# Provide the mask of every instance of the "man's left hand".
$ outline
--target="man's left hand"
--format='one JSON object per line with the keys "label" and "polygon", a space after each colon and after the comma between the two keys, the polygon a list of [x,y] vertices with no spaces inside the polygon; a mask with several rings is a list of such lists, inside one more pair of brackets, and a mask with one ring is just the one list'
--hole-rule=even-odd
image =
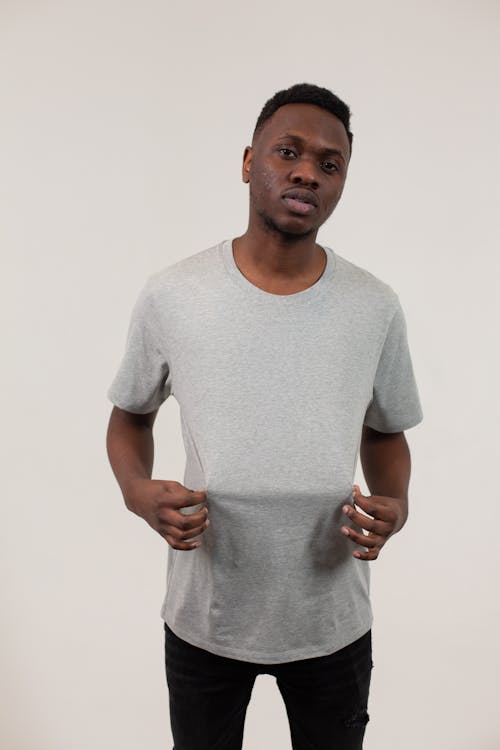
{"label": "man's left hand", "polygon": [[367,561],[377,559],[379,552],[390,536],[400,530],[406,519],[405,509],[402,501],[396,498],[377,495],[363,496],[358,485],[354,485],[353,498],[354,502],[371,517],[361,514],[352,505],[343,505],[343,511],[353,523],[370,533],[365,534],[361,531],[357,531],[349,526],[341,526],[341,532],[347,534],[352,541],[368,549],[363,551],[357,550],[353,552],[353,556]]}

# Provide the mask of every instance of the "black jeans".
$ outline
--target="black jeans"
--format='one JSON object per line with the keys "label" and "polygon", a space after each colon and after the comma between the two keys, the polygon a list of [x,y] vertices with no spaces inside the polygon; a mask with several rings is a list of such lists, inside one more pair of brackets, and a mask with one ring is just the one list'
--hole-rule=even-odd
{"label": "black jeans", "polygon": [[[369,716],[367,711],[371,672],[373,667],[371,630],[347,646],[329,655],[276,664],[258,664],[217,655],[188,643],[179,637],[164,622],[166,675],[169,694],[170,720],[175,750],[241,750],[246,712],[256,676],[260,674],[274,675],[284,701],[289,723],[293,750],[362,750],[363,739]],[[270,746],[260,750],[275,750]]]}

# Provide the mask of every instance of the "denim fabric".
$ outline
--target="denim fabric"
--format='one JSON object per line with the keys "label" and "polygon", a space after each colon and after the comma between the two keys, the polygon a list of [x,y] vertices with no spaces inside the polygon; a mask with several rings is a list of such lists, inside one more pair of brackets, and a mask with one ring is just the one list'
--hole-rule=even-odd
{"label": "denim fabric", "polygon": [[[165,638],[165,662],[169,699],[171,729],[174,742],[174,750],[241,750],[246,712],[257,674],[269,674],[274,676],[285,704],[289,724],[292,750],[361,750],[369,715],[367,711],[371,672],[373,667],[371,630],[347,646],[329,655],[276,664],[260,664],[224,657],[197,647],[181,639],[164,622]],[[270,746],[261,750],[276,750]]]}

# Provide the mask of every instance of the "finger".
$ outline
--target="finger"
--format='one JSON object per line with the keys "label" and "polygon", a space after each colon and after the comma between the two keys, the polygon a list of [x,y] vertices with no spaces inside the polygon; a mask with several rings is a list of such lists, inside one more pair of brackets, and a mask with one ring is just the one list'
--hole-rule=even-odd
{"label": "finger", "polygon": [[207,501],[207,494],[206,489],[199,490],[197,491],[191,490],[176,482],[174,488],[170,486],[165,485],[165,497],[159,503],[160,507],[166,507],[179,509],[198,505]]}
{"label": "finger", "polygon": [[202,503],[206,503],[207,497],[206,490],[193,491],[191,490],[185,490],[179,493],[179,503],[177,506],[178,508],[189,507]]}
{"label": "finger", "polygon": [[370,548],[377,546],[381,546],[385,541],[381,536],[370,533],[366,535],[351,528],[344,525],[341,529],[342,533],[355,543]]}
{"label": "finger", "polygon": [[168,532],[161,535],[175,548],[180,549],[188,549],[201,540],[196,540],[195,538],[203,533],[209,525],[210,522],[207,518],[203,523],[197,527],[182,531],[175,527],[170,526]]}
{"label": "finger", "polygon": [[208,510],[205,506],[196,512],[187,514],[183,513],[179,510],[163,508],[158,512],[158,519],[160,524],[165,527],[173,526],[182,532],[186,532],[202,525],[205,520],[208,516]]}
{"label": "finger", "polygon": [[168,543],[171,547],[177,550],[191,550],[197,548],[201,546],[201,541],[198,540],[193,542],[186,543],[182,542],[178,542],[175,538],[170,535],[166,534],[162,534],[162,536]]}
{"label": "finger", "polygon": [[359,512],[352,505],[343,505],[343,511],[354,524],[368,531],[379,535],[384,536],[386,532],[390,531],[390,525],[388,522],[373,518]]}
{"label": "finger", "polygon": [[385,503],[382,497],[377,495],[371,496],[365,496],[362,494],[358,485],[354,485],[354,489],[352,494],[353,500],[361,509],[376,519],[388,523],[392,522],[392,511]]}
{"label": "finger", "polygon": [[367,551],[363,550],[357,550],[353,552],[353,557],[359,559],[368,561],[377,559],[381,548],[379,547],[375,547]]}

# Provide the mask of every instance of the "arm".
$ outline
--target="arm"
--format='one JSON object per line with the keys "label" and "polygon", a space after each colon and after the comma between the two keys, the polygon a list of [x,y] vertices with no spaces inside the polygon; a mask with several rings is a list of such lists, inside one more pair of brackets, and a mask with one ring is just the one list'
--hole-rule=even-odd
{"label": "arm", "polygon": [[[404,432],[382,433],[363,424],[360,452],[362,467],[371,495],[363,496],[356,484],[353,494],[353,502],[363,510],[362,514],[352,505],[345,505],[343,509],[345,514],[358,528],[345,525],[340,530],[349,537],[352,542],[368,549],[364,550],[357,549],[353,552],[353,556],[363,560],[373,560],[377,558],[382,547],[391,536],[401,530],[407,519],[408,513],[408,489],[411,467],[410,454]],[[363,529],[369,533],[364,535]]]}
{"label": "arm", "polygon": [[379,495],[399,499],[403,512],[400,526],[396,528],[394,533],[400,530],[408,518],[408,490],[411,468],[411,459],[409,449],[404,432],[388,433],[382,433],[363,424],[360,452],[360,456],[363,472],[366,482],[372,495]]}
{"label": "arm", "polygon": [[[109,419],[106,441],[108,457],[113,471],[121,490],[127,509],[141,517],[176,550],[192,550],[201,545],[201,541],[195,539],[207,529],[209,523],[206,505],[206,490],[193,491],[176,481],[151,479],[154,459],[154,449],[153,426],[158,410],[143,414],[138,414],[126,411],[114,406]],[[182,509],[201,504],[200,510],[185,515]]]}
{"label": "arm", "polygon": [[132,481],[138,479],[150,479],[152,474],[154,454],[153,426],[158,410],[145,414],[136,414],[125,411],[114,405],[110,416],[106,439],[107,453],[114,474],[120,487],[127,507],[132,510],[129,504],[129,499]]}

